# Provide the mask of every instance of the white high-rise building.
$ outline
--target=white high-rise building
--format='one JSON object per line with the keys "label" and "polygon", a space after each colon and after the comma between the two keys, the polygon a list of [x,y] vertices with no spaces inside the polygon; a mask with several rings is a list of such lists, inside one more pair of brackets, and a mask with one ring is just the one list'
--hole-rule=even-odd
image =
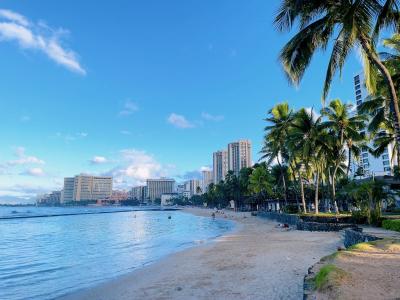
{"label": "white high-rise building", "polygon": [[251,141],[247,140],[239,140],[239,141],[228,144],[228,170],[233,171],[236,176],[239,176],[239,173],[242,168],[252,167]]}
{"label": "white high-rise building", "polygon": [[76,175],[78,176],[64,178],[64,186],[62,196],[62,202],[65,203],[73,201],[89,201],[94,200],[105,199],[111,197],[112,193],[112,177],[104,176]]}
{"label": "white high-rise building", "polygon": [[174,193],[175,179],[170,179],[162,178],[160,179],[147,179],[147,198],[152,201],[156,200],[157,199],[161,199],[161,195],[164,194],[170,194]]}
{"label": "white high-rise building", "polygon": [[213,182],[213,172],[210,170],[203,170],[202,173],[202,193],[206,193],[208,190],[209,185]]}
{"label": "white high-rise building", "polygon": [[187,196],[188,194],[188,198],[191,198],[192,196],[201,194],[202,189],[201,182],[201,181],[197,179],[194,179],[190,180],[185,183],[185,192]]}
{"label": "white high-rise building", "polygon": [[64,178],[64,186],[61,198],[61,203],[66,203],[74,201],[74,177],[68,177]]}
{"label": "white high-rise building", "polygon": [[145,200],[146,198],[146,193],[147,187],[145,186],[135,186],[137,187],[133,187],[130,193],[131,197],[136,200],[141,202]]}
{"label": "white high-rise building", "polygon": [[224,180],[228,170],[228,154],[226,150],[219,150],[221,151],[214,152],[213,155],[213,180],[214,184],[218,184],[219,182]]}
{"label": "white high-rise building", "polygon": [[[363,170],[364,177],[388,175],[392,175],[393,168],[396,163],[396,159],[392,159],[393,148],[393,144],[390,144],[382,155],[376,158],[371,154],[369,153],[367,148],[362,149],[361,156],[359,160],[352,159],[353,162],[351,167],[351,171],[354,176],[358,169]],[[364,73],[359,73],[354,78],[355,96],[357,107],[363,103],[369,95],[365,84]],[[373,149],[373,142],[371,141],[369,146]],[[360,133],[367,134],[369,133],[365,130]]]}

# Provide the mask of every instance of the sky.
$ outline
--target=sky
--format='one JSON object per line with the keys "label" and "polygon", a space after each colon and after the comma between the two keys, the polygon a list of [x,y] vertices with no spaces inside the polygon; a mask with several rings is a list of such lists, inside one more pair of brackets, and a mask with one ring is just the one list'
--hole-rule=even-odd
{"label": "sky", "polygon": [[[225,148],[228,143],[240,139],[251,139],[253,146],[253,162],[259,160],[267,111],[276,103],[286,101],[294,108],[309,107],[320,109],[322,88],[328,57],[326,53],[317,53],[298,88],[291,86],[286,79],[278,59],[279,51],[293,33],[281,33],[274,30],[273,19],[280,1],[250,0],[192,0],[148,1],[120,0],[110,1],[44,0],[38,1],[2,0],[0,6],[0,201],[16,201],[30,199],[37,194],[62,188],[63,177],[84,173],[114,175],[114,188],[125,189],[141,183],[148,177],[173,177],[179,181],[198,176],[200,170],[212,166],[212,151]],[[329,99],[339,98],[346,102],[354,102],[352,77],[363,68],[356,49],[348,60],[341,76],[335,78]]]}

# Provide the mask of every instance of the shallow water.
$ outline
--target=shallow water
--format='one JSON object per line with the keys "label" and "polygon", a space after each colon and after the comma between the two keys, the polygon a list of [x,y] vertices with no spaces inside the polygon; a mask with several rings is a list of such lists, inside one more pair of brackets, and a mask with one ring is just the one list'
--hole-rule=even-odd
{"label": "shallow water", "polygon": [[[229,221],[200,217],[177,211],[170,212],[162,211],[128,211],[116,213],[61,216],[42,218],[12,219],[0,219],[0,299],[52,299],[79,289],[86,288],[144,266],[162,257],[200,242],[210,240],[232,229],[233,223]],[[10,211],[36,210],[31,207],[13,207]],[[0,207],[0,216],[9,216],[10,210],[6,215],[4,207]],[[67,210],[69,209],[57,208],[57,213]],[[74,208],[78,212],[89,208]],[[50,207],[46,214],[54,213]]]}

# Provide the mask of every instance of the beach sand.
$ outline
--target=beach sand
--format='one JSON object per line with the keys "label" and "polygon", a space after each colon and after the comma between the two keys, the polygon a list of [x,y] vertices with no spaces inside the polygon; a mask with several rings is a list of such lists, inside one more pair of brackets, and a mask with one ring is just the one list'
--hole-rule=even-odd
{"label": "beach sand", "polygon": [[[61,299],[102,299],[107,300],[122,299],[303,299],[303,278],[310,266],[319,261],[321,257],[331,254],[342,244],[340,233],[326,232],[309,232],[276,228],[277,223],[243,213],[226,212],[223,214],[217,213],[216,217],[228,218],[238,222],[237,229],[213,242],[188,249],[171,255],[146,267],[89,289],[77,292],[66,296]],[[185,208],[185,212],[210,217],[213,210],[197,208]]]}

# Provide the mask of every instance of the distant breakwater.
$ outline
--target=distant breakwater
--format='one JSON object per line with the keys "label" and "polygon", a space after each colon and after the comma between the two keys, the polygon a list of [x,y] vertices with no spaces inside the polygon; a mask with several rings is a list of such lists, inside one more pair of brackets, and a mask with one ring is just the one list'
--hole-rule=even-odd
{"label": "distant breakwater", "polygon": [[6,216],[0,217],[0,222],[1,220],[20,219],[41,218],[55,217],[64,216],[86,215],[106,214],[115,213],[131,212],[148,211],[177,211],[182,209],[176,208],[150,208],[148,209],[140,209],[124,210],[102,211],[84,212],[62,213],[49,214],[33,215],[11,216]]}

